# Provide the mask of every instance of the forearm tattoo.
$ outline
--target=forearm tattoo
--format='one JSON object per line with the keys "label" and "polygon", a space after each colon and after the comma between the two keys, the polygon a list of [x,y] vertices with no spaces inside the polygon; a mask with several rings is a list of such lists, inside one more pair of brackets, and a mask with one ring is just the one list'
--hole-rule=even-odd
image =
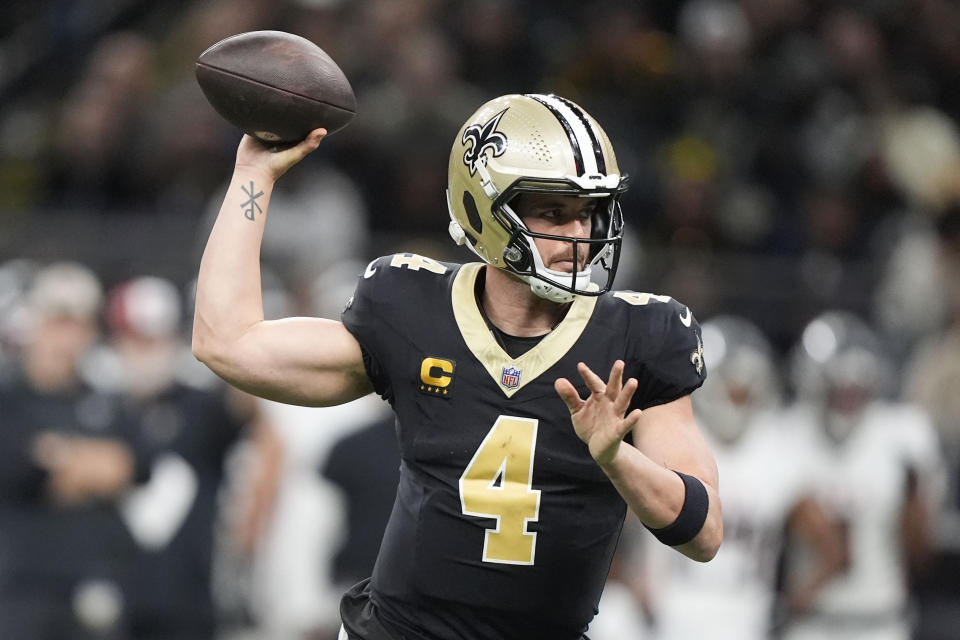
{"label": "forearm tattoo", "polygon": [[260,197],[265,194],[262,190],[257,192],[252,180],[249,184],[249,190],[246,186],[241,186],[242,191],[250,198],[240,205],[246,218],[251,221],[255,219],[255,213],[263,214],[263,210],[256,201]]}

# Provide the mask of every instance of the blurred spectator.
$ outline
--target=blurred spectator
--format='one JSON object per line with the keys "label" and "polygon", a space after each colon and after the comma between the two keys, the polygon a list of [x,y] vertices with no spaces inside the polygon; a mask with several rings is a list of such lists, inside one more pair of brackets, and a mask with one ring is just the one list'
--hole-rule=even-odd
{"label": "blurred spectator", "polygon": [[55,136],[54,151],[46,193],[50,204],[62,206],[103,208],[131,205],[149,193],[144,180],[144,173],[140,164],[130,162],[132,153],[138,150],[136,142],[141,135],[141,115],[151,88],[155,47],[149,39],[137,32],[116,32],[98,42],[77,82],[62,104]]}
{"label": "blurred spectator", "polygon": [[882,133],[883,157],[891,177],[912,201],[929,209],[941,209],[960,196],[960,133],[957,122],[935,108],[928,106],[913,106],[887,114],[883,121]]}
{"label": "blurred spectator", "polygon": [[946,322],[942,332],[932,333],[929,338],[918,346],[905,375],[904,392],[907,398],[918,403],[929,411],[937,428],[951,474],[949,497],[952,509],[960,511],[960,396],[956,391],[960,386],[960,200],[944,212],[939,221],[939,243],[934,251],[936,274],[933,285],[942,295],[938,302],[945,307]]}
{"label": "blurred spectator", "polygon": [[178,290],[171,282],[149,275],[118,284],[110,293],[107,314],[125,408],[148,455],[152,471],[150,482],[124,498],[124,517],[140,547],[125,592],[128,604],[127,621],[131,640],[212,640],[217,625],[211,581],[215,525],[226,456],[252,419],[253,400],[235,391],[226,391],[220,386],[206,390],[186,385],[178,376],[179,357],[184,347],[181,337],[181,304]]}
{"label": "blurred spectator", "polygon": [[[367,185],[378,185],[365,191],[365,197],[369,200],[372,226],[390,233],[428,235],[435,232],[436,211],[443,211],[446,168],[451,133],[457,130],[464,113],[468,113],[478,94],[475,87],[463,80],[456,71],[461,57],[454,41],[430,21],[430,14],[425,14],[421,21],[403,25],[403,30],[374,44],[382,55],[382,76],[371,80],[361,98],[366,106],[365,116],[355,122],[354,141],[345,164],[362,172],[357,176]],[[378,8],[377,13],[395,14],[396,10],[378,11],[381,7],[392,3],[378,2],[371,5]]]}
{"label": "blurred spectator", "polygon": [[[723,504],[725,540],[716,558],[704,566],[663,551],[662,546],[650,544],[644,557],[655,636],[660,640],[681,640],[706,637],[722,640],[764,640],[772,635],[771,625],[787,616],[804,615],[827,580],[841,569],[844,551],[842,541],[815,500],[810,461],[782,407],[780,383],[771,348],[765,336],[750,322],[735,316],[718,316],[702,324],[704,355],[710,374],[702,389],[693,396],[698,419],[715,454],[722,479],[720,494]],[[790,590],[781,598],[778,594],[778,562],[787,544],[801,544],[810,551],[811,563],[791,581]]]}
{"label": "blurred spectator", "polygon": [[91,389],[78,375],[79,364],[97,335],[102,296],[100,282],[90,270],[75,263],[56,263],[38,271],[25,297],[29,319],[18,380],[0,390],[0,420],[5,434],[0,463],[0,637],[42,640],[120,639],[125,608],[120,580],[135,550],[117,508],[117,501],[136,479],[144,479],[146,466],[130,444],[136,440],[122,420],[117,399]]}
{"label": "blurred spectator", "polygon": [[[889,352],[897,362],[907,362],[920,342],[933,337],[948,321],[950,299],[955,295],[950,291],[951,281],[940,276],[941,267],[947,264],[938,234],[932,220],[928,216],[912,215],[891,225],[882,232],[889,237],[889,250],[881,271],[877,288],[873,293],[873,305],[876,328],[883,337]],[[910,387],[915,383],[907,379],[900,381]]]}
{"label": "blurred spectator", "polygon": [[[931,524],[937,501],[940,467],[937,437],[925,412],[919,406],[889,401],[892,369],[873,331],[855,315],[829,310],[808,323],[795,349],[792,374],[801,400],[796,413],[813,452],[817,497],[844,538],[847,561],[842,571],[817,594],[807,615],[791,621],[783,636],[788,640],[851,639],[906,640],[912,636],[914,624],[910,594],[911,579],[926,568],[931,556]],[[802,566],[805,560],[798,554],[789,559],[788,566]]]}

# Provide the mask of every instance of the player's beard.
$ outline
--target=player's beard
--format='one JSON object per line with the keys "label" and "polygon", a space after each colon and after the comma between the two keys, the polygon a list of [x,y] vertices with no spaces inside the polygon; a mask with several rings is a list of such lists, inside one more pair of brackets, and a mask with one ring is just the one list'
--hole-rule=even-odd
{"label": "player's beard", "polygon": [[[545,263],[551,270],[569,273],[573,273],[573,258],[574,252],[571,241],[571,247],[558,253]],[[590,245],[586,243],[578,243],[577,248],[579,256],[577,263],[577,272],[582,273],[587,267],[589,260]]]}

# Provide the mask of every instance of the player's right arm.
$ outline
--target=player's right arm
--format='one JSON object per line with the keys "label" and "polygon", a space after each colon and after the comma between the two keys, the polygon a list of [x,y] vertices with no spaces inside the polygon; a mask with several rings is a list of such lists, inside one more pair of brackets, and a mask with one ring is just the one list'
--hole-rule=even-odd
{"label": "player's right arm", "polygon": [[264,321],[260,275],[260,248],[269,201],[276,180],[318,146],[326,131],[318,128],[297,146],[280,151],[272,151],[250,136],[244,136],[238,149],[233,177],[203,254],[198,277],[192,345],[195,356],[232,385],[255,395],[280,402],[317,406],[340,404],[369,393],[372,388],[365,371],[361,349],[357,341],[339,321],[316,318],[292,318]]}

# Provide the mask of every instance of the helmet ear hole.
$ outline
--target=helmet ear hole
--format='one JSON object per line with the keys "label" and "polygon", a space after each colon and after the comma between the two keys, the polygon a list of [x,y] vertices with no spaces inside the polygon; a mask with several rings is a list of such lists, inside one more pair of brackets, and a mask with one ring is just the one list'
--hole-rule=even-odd
{"label": "helmet ear hole", "polygon": [[608,237],[609,227],[609,216],[604,213],[599,212],[593,214],[591,222],[591,239],[600,239]]}
{"label": "helmet ear hole", "polygon": [[470,225],[477,234],[482,234],[483,226],[482,220],[475,200],[472,194],[468,191],[464,191],[462,201],[464,209],[467,215],[467,218]]}
{"label": "helmet ear hole", "polygon": [[591,217],[591,232],[590,237],[593,239],[604,239],[609,237],[611,221],[615,214],[616,216],[617,200],[615,197],[602,200]]}

